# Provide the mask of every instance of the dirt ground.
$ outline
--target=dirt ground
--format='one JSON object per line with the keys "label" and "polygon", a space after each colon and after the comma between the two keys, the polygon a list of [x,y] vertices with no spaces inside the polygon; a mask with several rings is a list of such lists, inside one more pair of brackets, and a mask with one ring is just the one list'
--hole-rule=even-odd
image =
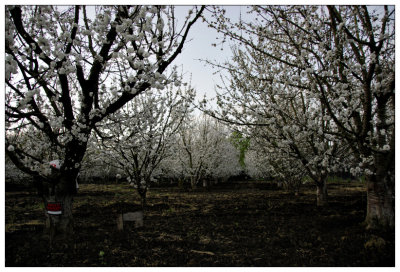
{"label": "dirt ground", "polygon": [[75,233],[68,244],[59,244],[50,250],[48,237],[44,233],[44,216],[43,205],[34,192],[21,191],[5,193],[6,208],[5,261],[6,266],[198,266],[383,266],[395,266],[395,248],[394,233],[382,233],[366,231],[362,225],[366,210],[366,191],[361,183],[330,184],[328,189],[330,205],[326,207],[317,207],[314,186],[304,187],[298,197],[267,184],[247,182],[205,190],[183,192],[175,188],[154,188],[148,194],[148,207],[145,213],[144,226],[137,229],[128,224],[122,232],[117,230],[117,220],[118,214],[138,210],[140,201],[133,189],[126,185],[82,185],[74,203],[74,225]]}

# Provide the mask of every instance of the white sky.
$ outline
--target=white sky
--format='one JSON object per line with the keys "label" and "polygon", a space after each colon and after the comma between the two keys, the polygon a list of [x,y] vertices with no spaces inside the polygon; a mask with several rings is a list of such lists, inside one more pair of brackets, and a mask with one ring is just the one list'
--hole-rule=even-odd
{"label": "white sky", "polygon": [[[192,27],[189,33],[189,42],[185,44],[184,49],[174,62],[174,64],[182,67],[185,74],[185,80],[189,81],[191,76],[191,84],[197,92],[197,98],[202,99],[206,92],[208,98],[214,97],[214,89],[215,83],[220,82],[220,78],[219,74],[213,74],[216,70],[199,60],[208,60],[216,62],[223,62],[230,59],[231,53],[228,42],[223,46],[223,50],[221,50],[221,46],[214,47],[210,45],[213,43],[219,43],[222,39],[222,35],[218,33],[215,29],[209,28],[206,23],[199,19]],[[224,6],[227,12],[226,15],[234,21],[238,19],[241,12],[244,18],[247,10],[246,6]],[[187,7],[177,7],[176,12],[183,17],[186,12]],[[205,11],[205,15],[209,14],[209,12]]]}

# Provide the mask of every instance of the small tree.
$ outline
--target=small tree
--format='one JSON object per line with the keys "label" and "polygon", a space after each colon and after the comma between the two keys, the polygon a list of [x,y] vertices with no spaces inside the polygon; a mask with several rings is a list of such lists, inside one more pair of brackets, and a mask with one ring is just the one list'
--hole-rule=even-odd
{"label": "small tree", "polygon": [[191,188],[196,187],[200,181],[203,181],[203,186],[207,187],[212,179],[216,179],[225,178],[233,175],[237,175],[240,171],[240,166],[238,158],[238,153],[229,140],[230,133],[224,125],[206,115],[201,116],[193,119],[187,118],[180,129],[179,135],[179,139],[175,148],[175,156],[170,158],[168,162],[171,168],[172,164],[175,175],[190,179]]}
{"label": "small tree", "polygon": [[246,161],[248,166],[250,176],[254,178],[260,178],[264,179],[266,178],[274,180],[279,187],[283,187],[288,191],[298,195],[299,191],[304,179],[307,175],[307,171],[298,159],[290,155],[291,150],[287,150],[272,148],[265,144],[264,141],[260,141],[254,138],[252,142],[253,143]]}
{"label": "small tree", "polygon": [[184,118],[189,114],[191,102],[194,96],[193,89],[189,88],[184,92],[179,89],[169,88],[161,92],[155,90],[142,94],[123,107],[118,114],[112,115],[102,126],[104,129],[102,144],[106,147],[104,154],[105,160],[110,164],[120,169],[128,177],[128,181],[133,187],[137,189],[142,201],[142,207],[145,208],[147,190],[152,183],[162,161],[173,154],[170,147],[174,144],[175,136]]}
{"label": "small tree", "polygon": [[[307,86],[298,86],[283,82],[267,81],[265,72],[269,70],[270,62],[262,60],[259,52],[250,47],[245,49],[236,48],[233,52],[233,61],[217,66],[225,68],[229,75],[226,79],[229,83],[220,87],[220,92],[217,96],[217,103],[219,107],[219,112],[214,111],[209,113],[227,122],[244,126],[243,130],[255,140],[270,150],[266,155],[273,153],[278,155],[280,161],[279,165],[292,165],[294,160],[298,160],[297,165],[302,165],[306,173],[315,183],[317,190],[317,206],[326,205],[328,196],[326,180],[328,174],[340,165],[340,161],[337,157],[342,142],[336,140],[335,137],[325,132],[335,124],[325,117],[326,111],[323,105],[312,96],[309,96],[305,90]],[[285,156],[288,162],[282,162]],[[270,161],[270,165],[275,165],[274,161]],[[287,170],[288,175],[292,170]],[[279,66],[273,66],[278,70]],[[280,173],[285,172],[280,169]]]}

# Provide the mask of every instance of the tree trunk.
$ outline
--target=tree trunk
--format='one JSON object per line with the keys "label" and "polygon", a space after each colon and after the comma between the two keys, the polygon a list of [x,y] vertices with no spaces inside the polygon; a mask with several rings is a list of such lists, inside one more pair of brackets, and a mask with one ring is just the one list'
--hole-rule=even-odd
{"label": "tree trunk", "polygon": [[[367,213],[365,221],[366,227],[368,229],[394,230],[395,222],[395,129],[393,125],[391,133],[386,133],[386,135],[379,133],[376,138],[378,146],[382,149],[387,143],[389,146],[389,152],[377,152],[374,156],[374,165],[369,170],[374,173],[367,176]],[[379,132],[387,126],[388,120],[387,111],[390,109],[388,97],[378,96],[377,99],[377,122],[376,127]],[[394,111],[394,95],[392,101]]]}
{"label": "tree trunk", "polygon": [[394,184],[394,176],[387,175],[379,180],[376,176],[371,176],[367,178],[367,213],[366,217],[365,222],[367,229],[377,229],[381,228],[388,229],[393,229],[395,225],[395,209],[394,188],[390,185]]}
{"label": "tree trunk", "polygon": [[46,219],[46,230],[50,236],[50,242],[52,245],[56,238],[60,238],[62,240],[67,240],[73,232],[73,217],[72,213],[73,203],[73,197],[76,193],[75,180],[70,180],[64,176],[58,179],[52,184],[48,184],[44,185],[44,189],[42,192],[42,196],[44,203]]}
{"label": "tree trunk", "polygon": [[145,210],[147,203],[147,201],[146,196],[142,196],[144,197],[141,197],[141,202],[142,210]]}
{"label": "tree trunk", "polygon": [[138,188],[138,192],[141,198],[141,205],[143,210],[145,210],[147,203],[147,188]]}
{"label": "tree trunk", "polygon": [[[46,228],[50,235],[51,243],[56,236],[60,236],[62,239],[66,238],[73,233],[73,218],[72,213],[73,195],[58,195],[56,196],[52,196],[45,198],[46,216]],[[48,212],[56,212],[47,210],[48,205],[54,205],[60,203],[61,207],[61,213],[52,214]]]}
{"label": "tree trunk", "polygon": [[328,204],[328,197],[326,180],[324,179],[317,183],[317,206],[324,206]]}
{"label": "tree trunk", "polygon": [[192,190],[196,189],[197,185],[197,182],[195,177],[193,176],[191,176],[191,186]]}

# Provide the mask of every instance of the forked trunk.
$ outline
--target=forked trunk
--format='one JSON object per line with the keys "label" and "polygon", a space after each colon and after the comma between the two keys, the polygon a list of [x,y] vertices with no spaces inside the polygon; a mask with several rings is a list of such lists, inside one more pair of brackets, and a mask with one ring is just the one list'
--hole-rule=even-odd
{"label": "forked trunk", "polygon": [[365,221],[367,229],[388,228],[393,229],[395,225],[395,208],[394,189],[391,185],[391,180],[392,178],[394,183],[394,175],[391,177],[387,176],[379,180],[373,177],[369,177],[367,181],[367,213]]}

